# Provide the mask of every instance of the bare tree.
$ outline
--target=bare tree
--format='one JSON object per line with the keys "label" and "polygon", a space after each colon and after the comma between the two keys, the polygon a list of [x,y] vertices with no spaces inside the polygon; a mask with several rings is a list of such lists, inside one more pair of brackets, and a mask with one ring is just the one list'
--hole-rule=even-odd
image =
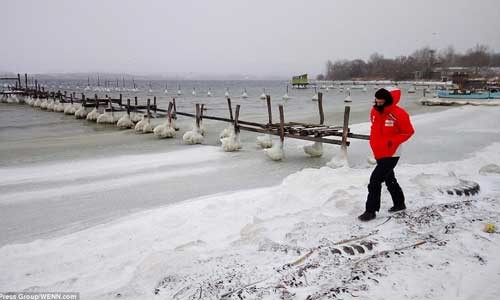
{"label": "bare tree", "polygon": [[456,53],[454,47],[450,46],[438,52],[430,47],[424,47],[416,50],[409,56],[399,56],[393,59],[388,59],[378,53],[371,54],[367,62],[361,59],[347,60],[327,61],[326,66],[326,74],[324,78],[328,80],[347,80],[360,78],[375,79],[380,78],[398,80],[413,79],[415,73],[420,74],[422,79],[428,79],[432,78],[434,68],[439,65],[445,67],[461,66],[476,67],[478,71],[482,68],[490,66],[500,67],[500,53],[494,53],[485,45],[478,44],[465,52],[465,54]]}
{"label": "bare tree", "polygon": [[474,67],[479,70],[481,68],[488,66],[490,62],[490,54],[489,47],[485,45],[477,44],[475,47],[467,50],[465,55],[464,56],[464,61],[466,65],[467,66]]}

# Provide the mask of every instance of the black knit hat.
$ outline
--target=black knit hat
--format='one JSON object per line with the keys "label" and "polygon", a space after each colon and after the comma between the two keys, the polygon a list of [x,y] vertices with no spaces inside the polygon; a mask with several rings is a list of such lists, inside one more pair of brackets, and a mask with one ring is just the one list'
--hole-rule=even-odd
{"label": "black knit hat", "polygon": [[384,107],[387,106],[391,105],[393,102],[393,98],[390,92],[387,90],[383,88],[380,89],[375,92],[375,98],[379,99],[383,99],[385,100]]}

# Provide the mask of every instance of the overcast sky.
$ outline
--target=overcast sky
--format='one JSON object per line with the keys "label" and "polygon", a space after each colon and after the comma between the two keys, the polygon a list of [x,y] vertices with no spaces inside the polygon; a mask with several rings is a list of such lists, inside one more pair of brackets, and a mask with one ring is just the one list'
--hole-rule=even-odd
{"label": "overcast sky", "polygon": [[305,72],[315,75],[323,72],[326,60],[366,58],[375,52],[391,57],[410,54],[418,48],[425,46],[440,49],[453,45],[459,53],[479,43],[489,45],[491,49],[500,52],[500,0],[338,0],[206,0],[148,1],[116,0],[112,1],[100,0],[71,1],[67,0],[1,0],[0,30],[2,35],[0,46],[0,71],[39,73],[44,72],[111,72],[179,74],[252,74],[260,76],[278,75],[286,77]]}

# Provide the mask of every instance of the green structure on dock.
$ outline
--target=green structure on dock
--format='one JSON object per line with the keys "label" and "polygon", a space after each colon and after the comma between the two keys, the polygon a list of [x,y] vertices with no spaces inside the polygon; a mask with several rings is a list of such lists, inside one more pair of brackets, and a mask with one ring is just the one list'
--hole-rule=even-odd
{"label": "green structure on dock", "polygon": [[308,79],[308,75],[306,74],[301,74],[303,75],[293,76],[292,79],[292,86],[295,88],[303,89],[307,88],[309,84]]}

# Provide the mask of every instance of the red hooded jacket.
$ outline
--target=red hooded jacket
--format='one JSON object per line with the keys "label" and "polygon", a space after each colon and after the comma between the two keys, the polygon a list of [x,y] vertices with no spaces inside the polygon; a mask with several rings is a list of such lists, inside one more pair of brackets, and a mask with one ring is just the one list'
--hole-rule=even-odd
{"label": "red hooded jacket", "polygon": [[370,145],[374,155],[375,159],[397,156],[396,152],[399,146],[414,134],[414,130],[408,114],[405,110],[397,105],[401,96],[401,90],[394,88],[386,88],[391,94],[393,99],[393,103],[385,106],[383,112],[380,112],[373,107],[370,114],[371,120]]}

